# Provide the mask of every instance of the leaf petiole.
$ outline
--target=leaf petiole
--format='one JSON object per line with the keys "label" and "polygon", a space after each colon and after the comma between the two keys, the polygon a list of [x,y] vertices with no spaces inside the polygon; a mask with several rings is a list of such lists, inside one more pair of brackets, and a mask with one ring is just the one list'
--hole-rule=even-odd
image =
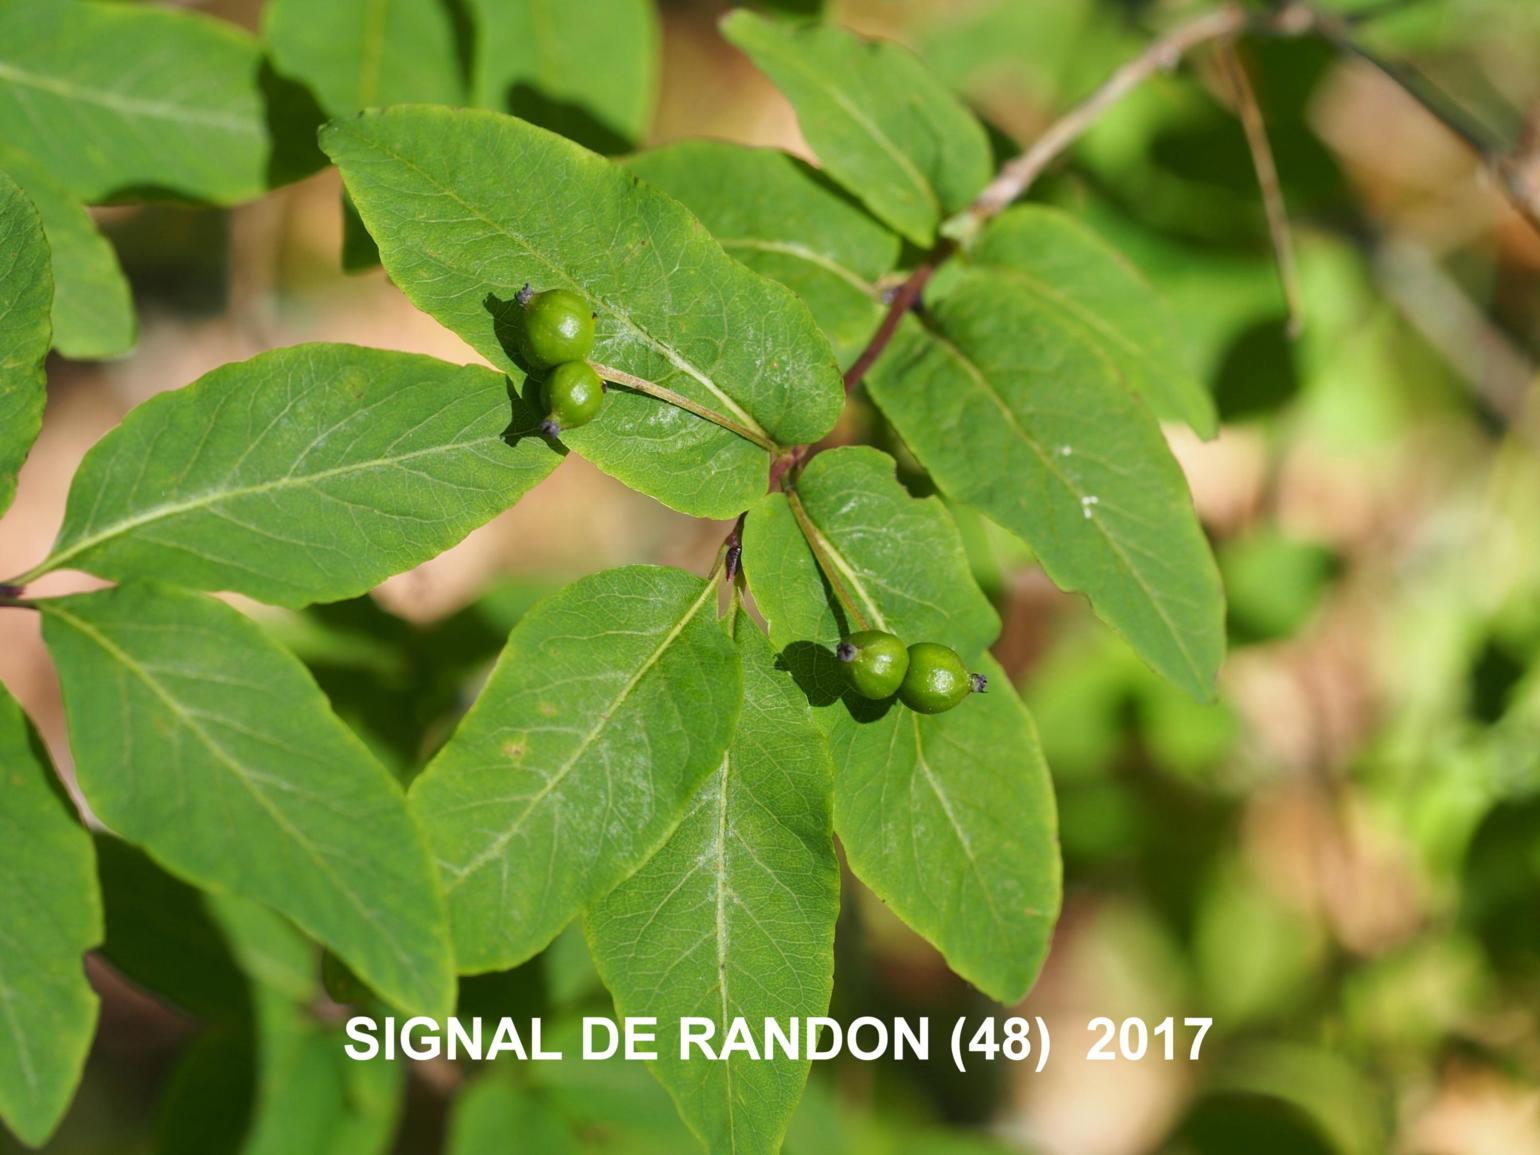
{"label": "leaf petiole", "polygon": [[757,445],[773,455],[780,451],[780,447],[760,430],[751,428],[722,415],[668,388],[618,369],[591,361],[592,368],[605,380],[618,386],[651,396],[682,409],[724,428]]}
{"label": "leaf petiole", "polygon": [[847,589],[836,567],[827,552],[822,534],[812,522],[795,490],[788,487],[784,493],[797,524],[830,588],[849,616],[857,630],[865,631],[872,627]]}

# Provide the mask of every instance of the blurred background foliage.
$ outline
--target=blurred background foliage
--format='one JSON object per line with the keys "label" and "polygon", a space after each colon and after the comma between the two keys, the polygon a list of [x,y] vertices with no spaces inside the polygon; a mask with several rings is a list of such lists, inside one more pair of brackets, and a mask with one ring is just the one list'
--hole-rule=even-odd
{"label": "blurred background foliage", "polygon": [[[1168,295],[1226,423],[1213,443],[1171,431],[1226,578],[1231,648],[1218,704],[1200,707],[1159,681],[1075,599],[1054,591],[1019,542],[959,510],[977,574],[1007,622],[998,653],[1034,710],[1057,782],[1066,870],[1066,907],[1045,974],[1021,1010],[1048,1021],[1056,1050],[1047,1070],[842,1062],[819,1066],[786,1146],[791,1155],[928,1153],[1474,1155],[1540,1153],[1540,294],[1540,240],[1485,184],[1464,149],[1378,73],[1311,42],[1246,46],[1298,236],[1305,329],[1290,342],[1250,163],[1225,80],[1209,56],[1129,97],[1036,190],[1100,229]],[[79,1099],[50,1152],[277,1152],[366,1150],[490,1152],[488,1136],[524,1135],[519,1151],[690,1151],[667,1098],[639,1065],[563,1063],[477,1070],[345,1062],[312,947],[266,911],[188,890],[133,851],[102,838],[109,939],[90,971],[104,998],[102,1025]],[[338,179],[329,171],[233,211],[165,206],[94,210],[128,272],[141,322],[137,352],[115,363],[52,362],[47,423],[0,536],[0,554],[22,563],[45,554],[80,454],[131,406],[221,363],[306,339],[348,340],[471,360],[470,351],[409,306],[378,272],[345,277]],[[359,600],[290,615],[252,606],[311,667],[339,712],[406,779],[446,736],[520,612],[561,581],[626,560],[706,566],[723,527],[686,522],[572,459],[527,500],[448,554]],[[1134,0],[845,0],[831,14],[863,31],[906,41],[992,121],[1005,154],[1196,4]],[[1540,5],[1528,0],[1337,0],[1331,8],[1376,10],[1361,35],[1376,51],[1409,60],[1471,115],[1511,141],[1540,130]],[[719,4],[674,0],[662,5],[661,90],[647,144],[707,134],[804,152],[788,107],[715,33]],[[834,1015],[979,1015],[991,1009],[865,892],[849,887],[841,924]],[[519,971],[465,981],[461,1012],[545,1016],[559,1034],[609,1004],[575,930]],[[1083,1063],[1091,1017],[1213,1015],[1202,1063]],[[0,618],[0,669],[68,767],[55,686],[28,615]],[[839,435],[902,448],[859,403]],[[255,0],[217,0],[200,8],[256,29]],[[249,1126],[277,1111],[291,1122],[280,1136]],[[41,592],[82,588],[90,579],[58,574]],[[265,1102],[253,1104],[252,1031]]]}

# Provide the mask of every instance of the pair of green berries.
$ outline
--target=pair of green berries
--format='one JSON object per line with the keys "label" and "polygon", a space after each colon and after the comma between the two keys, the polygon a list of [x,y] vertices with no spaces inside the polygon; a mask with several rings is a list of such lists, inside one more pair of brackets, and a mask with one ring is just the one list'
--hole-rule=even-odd
{"label": "pair of green berries", "polygon": [[883,700],[897,694],[902,702],[918,713],[937,714],[953,709],[972,693],[984,693],[987,687],[985,675],[969,672],[958,654],[947,646],[932,642],[920,642],[906,647],[895,635],[879,630],[865,630],[846,637],[836,649],[836,657],[846,665],[851,684],[859,694],[870,699]]}
{"label": "pair of green berries", "polygon": [[524,310],[520,335],[521,352],[533,368],[549,370],[544,387],[547,416],[540,426],[542,434],[552,438],[565,429],[577,428],[595,419],[602,407],[605,394],[604,382],[587,359],[594,345],[596,315],[581,296],[563,289],[535,293],[526,285],[515,298]]}

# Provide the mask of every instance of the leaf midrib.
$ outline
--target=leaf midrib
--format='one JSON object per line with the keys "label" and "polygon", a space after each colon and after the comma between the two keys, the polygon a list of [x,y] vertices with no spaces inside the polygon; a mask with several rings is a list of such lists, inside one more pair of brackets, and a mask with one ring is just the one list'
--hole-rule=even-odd
{"label": "leaf midrib", "polygon": [[5,62],[0,62],[0,79],[10,80],[20,86],[44,91],[63,98],[96,105],[128,118],[138,117],[223,130],[249,136],[262,136],[261,125],[254,119],[248,119],[121,93],[112,90],[89,88],[67,80],[38,74]]}
{"label": "leaf midrib", "polygon": [[861,600],[872,625],[881,630],[889,631],[888,623],[877,601],[867,590],[864,583],[841,551],[834,546],[827,533],[807,512],[807,521],[818,537],[817,545],[849,584],[853,594]]}
{"label": "leaf midrib", "polygon": [[718,237],[718,242],[727,250],[738,248],[789,256],[813,265],[836,276],[875,301],[877,296],[877,290],[874,284],[839,262],[807,246],[791,242],[748,236]]}
{"label": "leaf midrib", "polygon": [[358,107],[363,108],[377,103],[379,92],[385,41],[386,11],[391,0],[367,0],[364,11],[358,94]]}
{"label": "leaf midrib", "polygon": [[520,832],[526,822],[544,800],[563,782],[634,690],[699,613],[714,591],[714,583],[707,580],[699,594],[622,687],[611,702],[603,709],[571,755],[528,801],[524,808],[502,833],[462,867],[456,868],[456,876],[444,886],[446,895],[454,892],[477,871],[497,857]]}
{"label": "leaf midrib", "polygon": [[[715,884],[716,890],[715,919],[718,977],[721,1006],[721,1024],[725,1031],[731,1020],[727,985],[729,932],[726,913],[727,877],[727,836],[729,801],[729,781],[732,771],[732,749],[731,742],[723,760],[718,805]],[[732,1151],[737,1152],[737,1132],[735,1120],[735,1103],[732,1087],[732,1065],[730,1061],[723,1064],[727,1114],[727,1128]]]}
{"label": "leaf midrib", "polygon": [[991,916],[996,924],[1002,926],[1007,925],[996,906],[993,895],[973,851],[971,840],[954,813],[951,801],[925,756],[924,743],[919,714],[911,714],[915,746],[916,767],[922,772],[925,783],[940,806],[985,900]]}
{"label": "leaf midrib", "polygon": [[502,442],[502,435],[498,434],[458,442],[428,446],[392,457],[379,457],[332,467],[312,473],[287,476],[270,481],[235,488],[207,491],[189,499],[153,507],[137,515],[113,523],[106,528],[70,544],[44,562],[37,573],[50,572],[112,540],[149,524],[257,495],[313,485],[337,477],[379,469],[439,454],[448,454]]}

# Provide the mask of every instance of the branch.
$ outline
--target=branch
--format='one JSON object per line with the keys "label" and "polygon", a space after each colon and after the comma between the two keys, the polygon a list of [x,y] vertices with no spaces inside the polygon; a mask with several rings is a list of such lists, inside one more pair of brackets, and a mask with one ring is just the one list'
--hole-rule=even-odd
{"label": "branch", "polygon": [[1383,74],[1470,148],[1512,207],[1535,229],[1540,232],[1540,154],[1522,142],[1513,150],[1498,136],[1409,65],[1383,58],[1360,43],[1353,35],[1353,27],[1346,19],[1318,10],[1300,0],[1294,0],[1278,12],[1275,22],[1279,31],[1288,35],[1315,34],[1344,53],[1354,56]]}
{"label": "branch", "polygon": [[853,391],[890,342],[903,318],[917,303],[937,264],[945,256],[950,247],[942,244],[927,262],[916,268],[892,294],[887,312],[870,342],[843,376],[847,396]]}
{"label": "branch", "polygon": [[1255,92],[1234,40],[1221,41],[1219,56],[1235,95],[1237,115],[1244,129],[1261,193],[1275,255],[1277,271],[1289,318],[1288,331],[1291,338],[1300,335],[1303,317],[1298,289],[1290,227],[1275,160]]}
{"label": "branch", "polygon": [[[1381,59],[1354,40],[1351,23],[1298,0],[1291,0],[1271,12],[1252,12],[1229,2],[1173,30],[1117,69],[1096,90],[1052,124],[1029,148],[1007,164],[971,205],[941,226],[946,240],[899,287],[877,332],[845,375],[847,394],[852,391],[891,341],[904,314],[912,307],[940,261],[955,243],[967,243],[983,225],[1027,192],[1043,173],[1121,99],[1156,74],[1173,69],[1189,52],[1206,44],[1251,33],[1292,38],[1315,35],[1380,70],[1474,150],[1517,210],[1540,230],[1540,149],[1504,150],[1488,130],[1469,117],[1410,68]],[[1292,317],[1299,317],[1293,270],[1275,168],[1253,97],[1241,96],[1240,104],[1279,256],[1279,272]],[[793,466],[807,454],[794,452]],[[1251,92],[1242,70],[1241,83]]]}

